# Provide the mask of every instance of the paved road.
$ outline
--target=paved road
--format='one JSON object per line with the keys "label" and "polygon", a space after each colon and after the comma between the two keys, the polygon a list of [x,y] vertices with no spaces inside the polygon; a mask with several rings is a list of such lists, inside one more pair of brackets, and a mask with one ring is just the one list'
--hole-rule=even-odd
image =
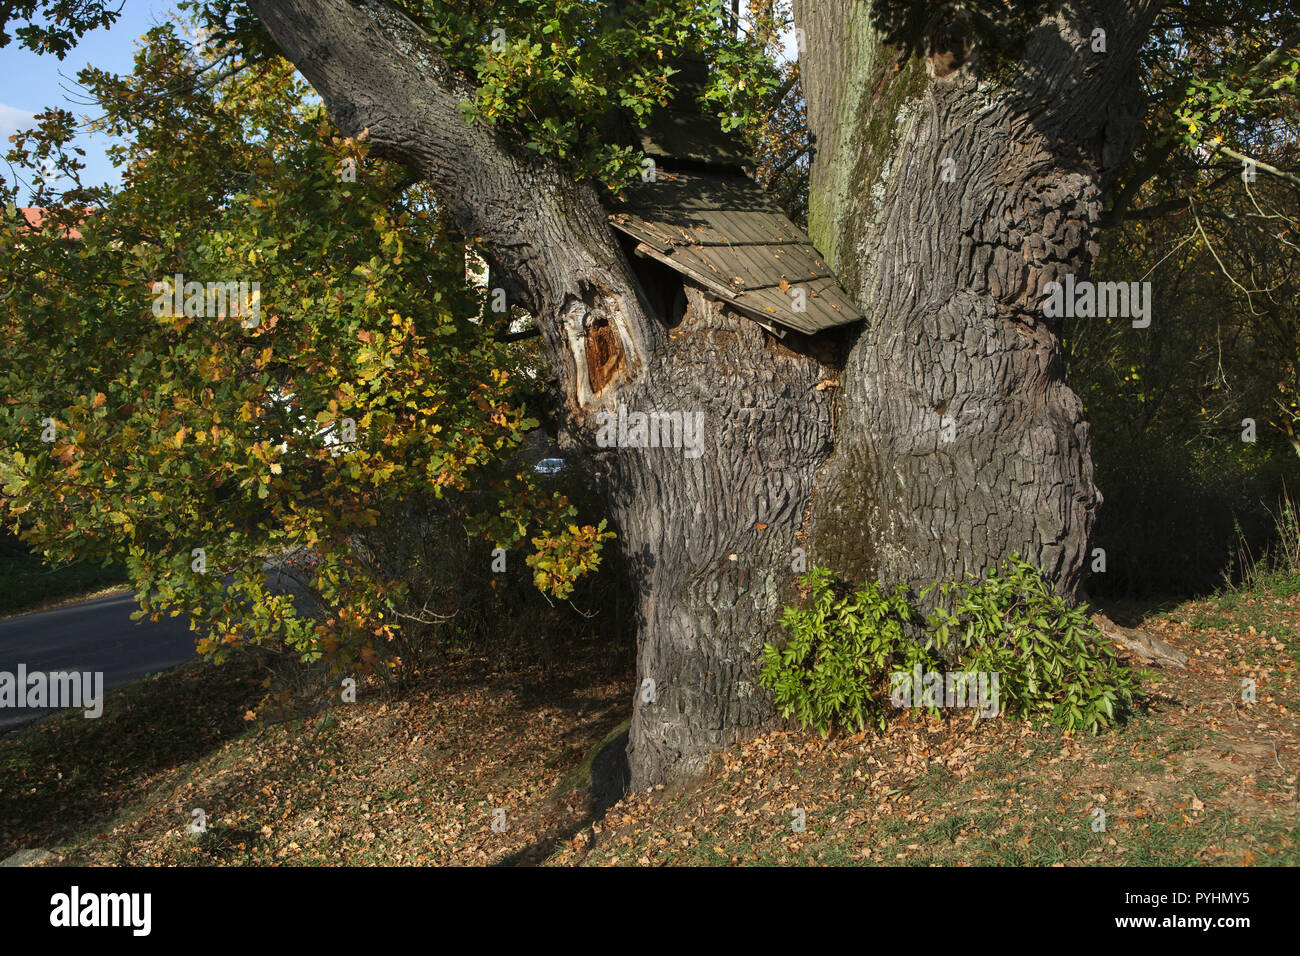
{"label": "paved road", "polygon": [[[137,609],[133,595],[129,592],[0,621],[0,672],[15,673],[19,663],[25,664],[27,671],[56,671],[103,672],[105,692],[144,675],[166,669],[195,658],[194,639],[185,617],[165,618],[158,622],[132,621],[129,615]],[[0,708],[0,735],[50,711],[43,710]]]}

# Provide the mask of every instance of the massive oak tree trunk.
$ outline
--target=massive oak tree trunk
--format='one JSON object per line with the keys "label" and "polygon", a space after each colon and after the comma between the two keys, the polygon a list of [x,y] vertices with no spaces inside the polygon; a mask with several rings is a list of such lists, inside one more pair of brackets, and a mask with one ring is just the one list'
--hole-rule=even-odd
{"label": "massive oak tree trunk", "polygon": [[639,596],[638,687],[628,753],[634,785],[645,786],[700,769],[707,758],[771,718],[770,697],[756,682],[760,650],[772,634],[781,599],[792,597],[792,556],[810,499],[814,475],[831,448],[831,390],[823,387],[829,372],[815,358],[791,351],[748,319],[729,312],[688,287],[686,315],[655,352],[655,364],[638,384],[618,397],[630,407],[701,413],[704,425],[704,454],[693,460],[674,450],[619,449],[611,463],[611,502]]}
{"label": "massive oak tree trunk", "polygon": [[[336,123],[348,135],[364,134],[381,154],[409,164],[436,186],[464,234],[480,237],[494,274],[509,277],[511,296],[536,316],[563,398],[563,426],[597,467],[639,597],[638,674],[628,753],[634,787],[646,787],[701,768],[709,756],[771,718],[770,700],[757,683],[758,653],[772,633],[781,598],[790,594],[792,555],[808,509],[815,474],[831,449],[829,372],[807,341],[793,350],[691,288],[684,289],[685,315],[657,314],[607,223],[595,193],[482,125],[465,123],[457,105],[472,96],[468,83],[434,53],[412,22],[387,4],[373,0],[253,0],[251,6],[287,55],[321,94]],[[632,413],[676,413],[702,419],[701,455],[682,448],[600,448],[596,440],[600,412],[617,414],[621,407]]]}
{"label": "massive oak tree trunk", "polygon": [[[1042,316],[1043,285],[1070,273],[1085,279],[1095,253],[1103,191],[1129,154],[1137,123],[1135,57],[1154,15],[1155,3],[1021,4],[1031,12],[991,25],[936,3],[910,23],[906,4],[852,0],[796,0],[796,20],[806,32],[808,52],[801,65],[810,121],[819,148],[812,171],[811,234],[867,316],[845,361],[835,454],[818,483],[813,540],[815,559],[854,577],[918,583],[980,572],[1015,551],[1047,572],[1062,593],[1075,597],[1083,580],[1088,534],[1101,498],[1094,485],[1088,430],[1078,398],[1065,386],[1058,323]],[[1095,28],[1105,30],[1105,52],[1093,50]]]}
{"label": "massive oak tree trunk", "polygon": [[[784,344],[688,287],[684,316],[659,314],[608,226],[596,194],[458,110],[472,90],[430,47],[412,22],[381,0],[249,0],[256,14],[323,98],[339,128],[418,170],[436,187],[465,234],[481,237],[494,274],[509,277],[509,293],[536,316],[562,394],[565,429],[597,466],[640,597],[637,673],[629,752],[633,786],[643,787],[700,769],[709,756],[771,719],[770,699],[756,684],[758,654],[793,579],[792,552],[812,535],[813,556],[849,575],[916,581],[982,568],[1014,549],[1037,561],[1069,592],[1078,586],[1086,536],[1097,501],[1079,402],[1064,386],[1055,329],[1035,312],[1040,285],[1063,271],[1086,272],[1104,179],[1126,147],[1132,119],[1115,111],[1131,90],[1132,61],[1147,15],[1115,14],[1109,59],[1091,63],[1077,45],[1083,25],[1058,16],[1034,33],[1025,49],[1023,73],[980,81],[970,61],[956,71],[915,57],[894,71],[895,50],[880,38],[868,2],[809,0],[799,12],[809,40],[804,82],[820,151],[814,168],[813,235],[869,317],[839,368],[824,343],[793,336]],[[678,448],[600,448],[597,414],[626,410],[703,416],[702,454],[695,458]],[[947,158],[957,164],[954,183],[938,182]]]}

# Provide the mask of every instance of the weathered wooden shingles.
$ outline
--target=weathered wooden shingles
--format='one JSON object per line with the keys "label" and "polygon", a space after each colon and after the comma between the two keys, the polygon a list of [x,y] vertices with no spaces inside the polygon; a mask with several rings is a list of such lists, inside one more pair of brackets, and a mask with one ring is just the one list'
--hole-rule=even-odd
{"label": "weathered wooden shingles", "polygon": [[[827,328],[857,321],[862,316],[817,252],[810,239],[771,202],[760,185],[738,171],[699,172],[659,169],[654,182],[637,183],[610,215],[612,225],[638,240],[638,250],[690,277],[748,316],[781,333],[781,326],[810,334]],[[804,290],[805,311],[796,311],[796,289]]]}

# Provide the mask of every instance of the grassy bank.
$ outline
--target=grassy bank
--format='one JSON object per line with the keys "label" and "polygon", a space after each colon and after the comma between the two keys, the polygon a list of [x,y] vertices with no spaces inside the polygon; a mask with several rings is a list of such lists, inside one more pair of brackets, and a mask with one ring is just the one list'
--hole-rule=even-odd
{"label": "grassy bank", "polygon": [[7,535],[0,543],[0,618],[40,610],[124,585],[127,579],[123,568],[114,566],[107,567],[80,562],[58,567],[50,567],[37,555],[32,554]]}
{"label": "grassy bank", "polygon": [[[829,737],[785,729],[762,735],[718,757],[711,773],[689,785],[626,798],[598,819],[584,790],[560,786],[627,717],[634,677],[594,649],[573,649],[565,665],[505,670],[465,655],[447,662],[426,685],[397,699],[377,693],[307,720],[262,727],[244,721],[244,710],[261,692],[251,671],[195,665],[140,682],[112,696],[101,721],[65,715],[0,740],[0,856],[34,845],[56,850],[55,862],[101,864],[797,864],[976,865],[1300,864],[1300,669],[1300,581],[1274,578],[1259,590],[1175,605],[1145,616],[1141,626],[1191,655],[1188,669],[1155,672],[1143,711],[1117,732],[1089,738],[1007,721],[897,719],[886,732]],[[207,833],[185,832],[195,807],[206,812]],[[1243,702],[1244,679],[1255,681],[1256,700]]]}

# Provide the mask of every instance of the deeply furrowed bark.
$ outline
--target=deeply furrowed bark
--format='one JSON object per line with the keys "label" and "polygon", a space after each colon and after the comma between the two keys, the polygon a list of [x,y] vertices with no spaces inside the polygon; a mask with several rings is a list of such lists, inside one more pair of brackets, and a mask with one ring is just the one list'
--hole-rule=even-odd
{"label": "deeply furrowed bark", "polygon": [[[656,314],[613,234],[592,188],[574,185],[545,161],[527,156],[484,125],[465,123],[457,105],[472,94],[467,82],[431,51],[414,25],[389,5],[375,0],[252,0],[251,6],[287,55],[320,93],[337,125],[348,135],[365,134],[384,154],[413,166],[437,188],[464,234],[479,237],[495,274],[511,277],[511,295],[535,314],[562,392],[564,429],[597,468],[639,596],[638,674],[628,755],[634,787],[644,787],[699,770],[711,755],[771,718],[770,698],[757,684],[758,655],[793,579],[792,556],[808,508],[814,475],[830,451],[831,403],[827,369],[818,359],[775,342],[758,327],[687,287],[684,318]],[[617,414],[620,406],[631,412],[702,416],[701,454],[685,448],[601,448],[596,440],[600,412]],[[792,334],[793,348],[815,351],[819,345]]]}
{"label": "deeply furrowed bark", "polygon": [[[1011,57],[987,55],[977,31],[961,16],[936,17],[915,37],[923,53],[907,56],[886,40],[885,5],[836,0],[802,0],[795,9],[811,51],[802,69],[811,123],[819,149],[812,176],[811,233],[868,316],[846,357],[834,455],[817,481],[812,557],[854,578],[921,583],[981,572],[1015,551],[1041,568],[1065,596],[1077,596],[1083,579],[1088,536],[1101,497],[1094,485],[1088,431],[1080,401],[1065,385],[1057,322],[1042,317],[1042,287],[1068,273],[1086,279],[1096,250],[1103,190],[1128,154],[1136,128],[1134,61],[1156,4],[1077,4],[1045,10]],[[1093,27],[1107,30],[1105,54],[1091,49]]]}
{"label": "deeply furrowed bark", "polygon": [[757,683],[760,650],[773,633],[781,599],[791,597],[797,546],[816,471],[830,450],[832,392],[824,385],[830,372],[816,359],[790,351],[756,326],[687,289],[688,309],[641,384],[619,398],[632,407],[665,409],[703,416],[705,453],[695,460],[675,449],[643,451],[623,449],[609,455],[608,467],[615,494],[610,498],[641,601],[637,669],[639,683],[628,753],[634,787],[648,786],[701,770],[710,756],[771,720],[770,696]]}

